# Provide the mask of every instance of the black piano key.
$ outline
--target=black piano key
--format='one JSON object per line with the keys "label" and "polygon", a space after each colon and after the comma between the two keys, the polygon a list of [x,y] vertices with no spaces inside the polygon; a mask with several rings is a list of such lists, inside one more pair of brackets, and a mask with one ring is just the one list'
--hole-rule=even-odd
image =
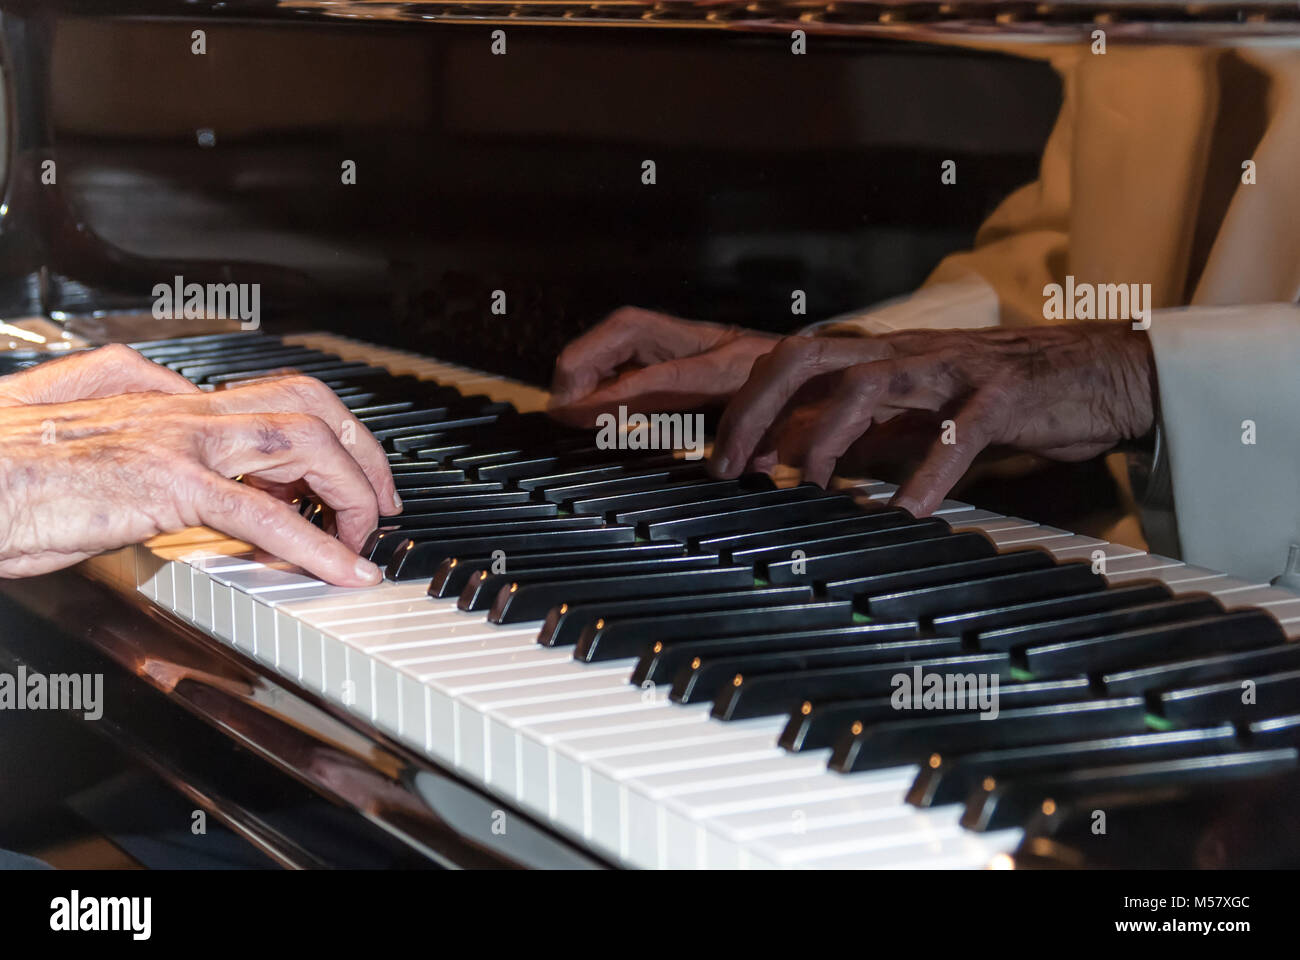
{"label": "black piano key", "polygon": [[[613,516],[622,511],[630,511],[695,502],[743,492],[753,492],[757,489],[749,478],[743,477],[737,480],[685,483],[680,483],[639,491],[605,495],[601,494],[565,500],[566,508],[575,513]],[[556,493],[565,488],[554,488]],[[771,489],[770,478],[766,488]]]}
{"label": "black piano key", "polygon": [[725,610],[730,617],[731,611],[806,602],[811,598],[811,589],[806,587],[740,590],[679,598],[651,598],[616,602],[573,605],[558,605],[549,611],[538,638],[538,643],[547,646],[567,646],[576,644],[583,629],[590,623],[600,623],[602,627],[615,618],[666,618],[670,620],[700,611]]}
{"label": "black piano key", "polygon": [[407,539],[420,543],[427,542],[438,543],[450,540],[486,540],[498,536],[503,536],[599,528],[602,524],[595,518],[563,517],[549,517],[531,520],[460,524],[439,520],[434,525],[410,527],[384,526],[371,533],[362,548],[362,554],[381,566],[391,560],[398,542]]}
{"label": "black piano key", "polygon": [[500,416],[496,414],[481,415],[451,418],[439,422],[431,427],[395,428],[374,432],[375,438],[388,447],[403,453],[434,446],[448,439],[447,434],[456,434],[466,430],[480,429],[497,422]]}
{"label": "black piano key", "polygon": [[520,445],[503,449],[484,451],[467,447],[465,452],[451,460],[450,466],[459,469],[475,471],[488,466],[497,465],[524,458],[527,454]]}
{"label": "black piano key", "polygon": [[529,494],[525,491],[505,491],[499,490],[473,494],[451,494],[427,498],[403,499],[404,513],[409,514],[432,514],[463,507],[468,510],[491,507],[528,504],[532,502]]}
{"label": "black piano key", "polygon": [[[899,719],[905,716],[892,695],[859,700],[844,700],[814,703],[806,700],[791,714],[779,741],[782,747],[793,752],[829,748],[857,724],[866,725]],[[1077,701],[1093,698],[1094,692],[1087,676],[1000,685],[998,693],[1000,707],[1009,709]],[[972,712],[977,705],[967,703],[960,710],[944,708],[944,712]],[[955,643],[952,638],[944,638],[947,644]]]}
{"label": "black piano key", "polygon": [[1038,677],[1084,670],[1095,672],[1114,671],[1167,660],[1184,659],[1200,655],[1262,647],[1282,643],[1285,638],[1277,622],[1266,611],[1255,609],[1210,616],[1028,647],[1019,654],[1024,668]]}
{"label": "black piano key", "polygon": [[670,683],[681,668],[697,657],[714,657],[738,654],[808,649],[873,642],[882,644],[898,642],[899,650],[907,650],[909,644],[921,649],[946,651],[955,645],[951,638],[921,638],[917,636],[919,626],[914,621],[895,624],[874,623],[822,629],[685,639],[678,641],[655,640],[643,653],[629,681],[634,685]]}
{"label": "black piano key", "polygon": [[552,487],[569,485],[620,476],[626,473],[626,466],[606,464],[607,465],[592,466],[557,472],[519,478],[513,481],[519,488],[534,491],[544,491]]}
{"label": "black piano key", "polygon": [[200,378],[200,382],[214,386],[228,384],[246,380],[292,373],[298,373],[316,377],[350,375],[369,368],[369,364],[357,362],[323,361],[319,362],[294,364],[290,366],[276,364],[260,369],[254,369],[234,373],[210,375]]}
{"label": "black piano key", "polygon": [[[585,449],[585,458],[581,452],[567,458],[556,455],[529,455],[523,458],[482,465],[478,469],[478,476],[482,479],[509,481],[559,472],[558,468],[567,462],[572,463],[576,460],[588,463],[602,456],[602,452],[593,446]],[[604,457],[608,460],[610,453],[603,453]]]}
{"label": "black piano key", "polygon": [[836,645],[794,650],[734,652],[726,655],[697,656],[682,666],[674,677],[670,691],[670,700],[685,704],[712,701],[721,688],[738,676],[754,676],[759,674],[820,669],[923,658],[930,658],[961,653],[960,642],[952,638],[929,638],[904,644],[861,643]]}
{"label": "black piano key", "polygon": [[1068,563],[1047,569],[1030,571],[868,597],[866,603],[871,616],[892,619],[929,618],[1018,600],[1022,601],[1098,591],[1105,588],[1105,580],[1086,564]]}
{"label": "black piano key", "polygon": [[822,581],[821,590],[829,597],[848,599],[862,595],[861,583],[867,579],[900,571],[925,569],[963,561],[995,557],[998,553],[995,546],[983,533],[963,532],[924,539],[880,546],[863,551],[856,561],[857,576]]}
{"label": "black piano key", "polygon": [[1251,721],[1245,728],[1248,745],[1253,749],[1268,749],[1287,746],[1300,747],[1300,712],[1285,715],[1275,716],[1260,720]]}
{"label": "black piano key", "polygon": [[[940,552],[958,552],[955,544],[948,546],[927,541],[907,545],[898,551],[891,572],[825,580],[825,594],[836,597],[881,596],[925,588],[977,580],[1012,573],[1043,569],[1054,566],[1053,558],[1044,551],[1029,549],[1000,554],[982,555],[986,549],[994,550],[988,540],[979,534],[953,534],[946,539],[976,538],[965,542],[964,552],[975,555],[970,559],[916,566],[914,561],[923,557],[933,557]],[[870,568],[879,569],[886,558],[882,553],[871,558]],[[837,565],[826,572],[842,575],[847,565]]]}
{"label": "black piano key", "polygon": [[1022,825],[1029,816],[1040,810],[1048,812],[1070,799],[1086,796],[1119,794],[1126,792],[1151,792],[1271,776],[1295,770],[1300,754],[1295,748],[1257,751],[1243,751],[1094,768],[997,780],[986,789],[981,785],[972,792],[961,820],[963,826],[976,831],[990,831]]}
{"label": "black piano key", "polygon": [[265,370],[275,367],[285,367],[296,368],[300,365],[329,362],[341,362],[339,357],[313,350],[287,349],[281,351],[251,354],[241,354],[226,358],[174,361],[168,365],[183,377],[198,382],[215,375],[241,374],[245,371]]}
{"label": "black piano key", "polygon": [[1158,698],[1158,709],[1165,719],[1178,725],[1197,725],[1219,721],[1248,723],[1261,718],[1295,713],[1300,710],[1300,669],[1258,675],[1162,692]]}
{"label": "black piano key", "polygon": [[957,751],[1017,746],[1048,741],[1142,733],[1146,728],[1146,704],[1140,696],[998,710],[997,714],[974,712],[915,717],[865,726],[860,733],[849,732],[834,746],[829,768],[846,774],[888,768],[923,760],[937,750]]}
{"label": "black piano key", "polygon": [[[443,560],[432,574],[428,592],[430,596],[438,598],[459,597],[472,578],[481,572],[499,569],[503,572],[524,572],[584,564],[603,564],[629,562],[641,562],[652,559],[687,556],[684,545],[668,543],[658,544],[642,544],[600,546],[584,549],[569,549],[540,552],[517,552],[507,557],[499,557],[502,566],[497,566],[494,558],[488,555],[450,557]],[[715,562],[717,557],[700,557]]]}
{"label": "black piano key", "polygon": [[440,469],[426,461],[406,459],[405,455],[389,452],[390,468],[396,477],[399,473],[406,474],[417,474],[440,473]]}
{"label": "black piano key", "polygon": [[640,524],[712,514],[724,511],[738,511],[751,507],[791,503],[824,497],[826,493],[811,484],[803,484],[795,487],[776,489],[751,490],[746,489],[734,495],[705,499],[692,499],[681,503],[641,509],[619,511],[615,515],[618,523]]}
{"label": "black piano key", "polygon": [[543,618],[551,608],[564,604],[571,606],[601,602],[630,600],[647,597],[683,597],[694,594],[715,593],[754,585],[752,570],[747,567],[715,567],[699,570],[666,570],[659,572],[597,578],[549,579],[530,583],[517,581],[499,590],[487,618],[492,623],[517,623]]}
{"label": "black piano key", "polygon": [[794,588],[777,588],[754,592],[774,604],[721,610],[710,604],[699,604],[712,608],[693,613],[663,614],[656,616],[620,616],[588,622],[582,629],[575,646],[574,658],[584,662],[637,657],[657,639],[672,640],[691,636],[752,633],[762,629],[782,630],[802,626],[809,627],[849,625],[853,618],[851,605],[844,602],[781,602],[778,592]]}
{"label": "black piano key", "polygon": [[721,720],[738,720],[767,715],[792,713],[805,702],[816,703],[821,701],[867,699],[891,695],[894,688],[893,678],[901,674],[911,676],[914,667],[921,665],[926,671],[946,674],[997,674],[1002,681],[1011,677],[1011,657],[1001,653],[982,653],[887,664],[742,677],[715,701],[711,715]]}
{"label": "black piano key", "polygon": [[1231,752],[1237,748],[1237,730],[1225,723],[1215,727],[1153,732],[1062,743],[1044,743],[949,755],[941,745],[922,767],[907,796],[907,802],[917,807],[931,807],[963,802],[978,785],[995,783],[1002,777],[1166,760]]}
{"label": "black piano key", "polygon": [[[1195,619],[1223,612],[1222,606],[1211,596],[1204,594],[1191,594],[1180,597],[1104,611],[1084,611],[1075,615],[1025,622],[1011,626],[977,631],[974,635],[975,647],[988,650],[1007,650],[1028,645],[1108,633],[1145,626]],[[1066,599],[1082,600],[1109,595],[1112,591],[1107,590],[1097,594],[1087,594]],[[959,620],[959,616],[935,619],[936,629],[940,620],[948,626]]]}
{"label": "black piano key", "polygon": [[1124,607],[1134,607],[1170,599],[1173,595],[1169,587],[1160,581],[1141,581],[1128,585],[1113,587],[1101,592],[1020,603],[934,618],[935,630],[944,633],[955,631],[965,635],[1007,627],[1106,612]]}
{"label": "black piano key", "polygon": [[219,344],[240,344],[248,342],[260,342],[268,344],[279,344],[283,340],[278,336],[273,336],[261,332],[240,330],[235,331],[174,337],[129,342],[128,346],[146,356],[152,358],[167,352],[178,352],[209,347]]}
{"label": "black piano key", "polygon": [[408,537],[395,547],[385,573],[392,579],[422,579],[432,576],[439,563],[449,557],[491,555],[494,551],[513,552],[540,551],[634,543],[635,529],[624,526],[613,526],[578,528],[567,526],[539,528],[540,524],[552,521],[540,521],[539,525],[526,528],[511,527],[513,532],[472,536],[451,535],[435,540],[419,540]]}
{"label": "black piano key", "polygon": [[[494,482],[474,483],[469,482],[435,487],[432,496],[410,497],[412,504],[427,500],[432,501],[449,498],[468,498],[484,494],[501,493],[505,492],[502,485]],[[531,496],[524,490],[525,499],[517,502],[532,502]],[[521,491],[508,491],[517,494]],[[404,505],[408,501],[404,496]]]}
{"label": "black piano key", "polygon": [[1125,670],[1104,674],[1099,680],[1110,696],[1139,694],[1157,690],[1208,683],[1235,677],[1251,677],[1258,674],[1269,674],[1300,669],[1300,644],[1286,644],[1232,653],[1219,654]]}
{"label": "black piano key", "polygon": [[444,486],[464,483],[466,479],[465,471],[446,468],[445,470],[427,470],[423,472],[414,472],[404,473],[393,475],[399,491],[415,488]]}
{"label": "black piano key", "polygon": [[736,562],[753,562],[753,557],[766,549],[779,547],[794,548],[805,542],[846,535],[864,533],[901,526],[930,523],[933,518],[914,519],[906,511],[891,508],[868,510],[842,518],[754,531],[728,534],[702,539],[698,542],[702,548],[718,552],[724,556],[736,556]]}
{"label": "black piano key", "polygon": [[650,540],[669,539],[697,541],[701,538],[737,530],[751,530],[778,526],[804,520],[826,519],[853,513],[859,509],[849,497],[835,495],[812,498],[796,502],[770,505],[732,511],[728,510],[703,515],[638,523],[638,530]]}
{"label": "black piano key", "polygon": [[[518,504],[511,504],[464,509],[455,504],[437,511],[407,506],[401,514],[383,518],[382,529],[405,530],[427,529],[445,526],[461,526],[518,521],[557,517],[558,509],[555,504],[527,502]],[[422,501],[410,501],[417,504]]]}
{"label": "black piano key", "polygon": [[[610,478],[567,485],[547,486],[544,491],[545,498],[557,503],[568,504],[576,501],[624,492],[658,491],[675,482],[697,480],[707,476],[705,466],[697,461],[651,470],[639,470]],[[574,511],[590,513],[594,511]]]}
{"label": "black piano key", "polygon": [[[779,571],[781,563],[791,567],[796,559],[818,558],[820,562],[815,568],[817,580],[830,579],[839,563],[825,558],[838,557],[874,547],[936,538],[950,535],[950,530],[945,522],[936,518],[929,518],[912,524],[900,524],[879,528],[820,537],[805,534],[799,539],[783,544],[729,551],[736,557],[735,562],[755,563],[766,569],[770,564]],[[859,572],[855,567],[851,572]]]}
{"label": "black piano key", "polygon": [[[514,585],[519,586],[541,583],[562,583],[578,579],[598,579],[616,577],[631,577],[659,573],[709,569],[718,567],[716,555],[690,555],[683,553],[678,555],[647,559],[639,561],[585,562],[572,561],[566,565],[547,565],[529,569],[519,569],[516,564],[511,564],[512,572],[495,574],[486,565],[467,580],[458,600],[459,609],[470,611],[491,609],[501,591]],[[554,604],[553,600],[536,615],[543,616]]]}
{"label": "black piano key", "polygon": [[[418,461],[426,461],[425,467],[429,462],[456,466],[455,458],[474,449],[469,443],[446,442],[438,445],[431,445],[407,452],[402,456],[409,456],[414,458]],[[498,487],[503,486],[497,483]]]}

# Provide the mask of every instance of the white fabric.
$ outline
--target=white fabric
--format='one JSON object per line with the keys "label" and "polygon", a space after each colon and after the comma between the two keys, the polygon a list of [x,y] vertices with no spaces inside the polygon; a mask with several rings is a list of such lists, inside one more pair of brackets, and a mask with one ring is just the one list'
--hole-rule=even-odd
{"label": "white fabric", "polygon": [[[1290,303],[1232,307],[1199,307],[1155,312],[1150,331],[1156,362],[1166,450],[1171,463],[1175,511],[1184,560],[1262,583],[1283,571],[1290,543],[1300,537],[1300,308]],[[1254,422],[1254,444],[1245,443],[1246,421]]]}

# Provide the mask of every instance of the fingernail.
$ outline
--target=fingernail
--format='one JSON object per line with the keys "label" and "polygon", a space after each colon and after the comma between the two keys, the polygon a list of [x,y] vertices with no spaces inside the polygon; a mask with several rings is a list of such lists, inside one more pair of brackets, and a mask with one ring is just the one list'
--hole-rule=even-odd
{"label": "fingernail", "polygon": [[716,474],[725,476],[729,472],[730,463],[728,458],[724,456],[716,460],[715,466]]}
{"label": "fingernail", "polygon": [[395,490],[392,497],[393,506],[396,511],[400,512],[403,506],[401,498]]}
{"label": "fingernail", "polygon": [[355,566],[354,571],[358,578],[370,583],[378,583],[382,578],[382,573],[377,565],[363,558],[359,558]]}

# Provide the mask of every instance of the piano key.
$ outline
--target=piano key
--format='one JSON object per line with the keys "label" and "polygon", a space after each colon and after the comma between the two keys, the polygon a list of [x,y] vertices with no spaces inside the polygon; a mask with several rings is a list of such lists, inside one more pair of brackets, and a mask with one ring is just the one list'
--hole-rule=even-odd
{"label": "piano key", "polygon": [[656,521],[638,523],[638,531],[650,540],[670,539],[687,540],[707,537],[733,531],[759,529],[801,520],[829,519],[850,514],[858,509],[849,498],[827,497],[815,497],[798,502],[778,504]]}
{"label": "piano key", "polygon": [[[791,751],[832,748],[840,737],[853,729],[855,724],[867,725],[906,717],[892,696],[858,700],[838,700],[816,703],[806,701],[790,714],[779,741],[782,747]],[[1086,700],[1094,694],[1087,676],[1052,680],[1010,683],[998,686],[998,708],[1012,709]],[[944,713],[979,710],[978,697],[972,702],[943,707]],[[936,651],[941,655],[947,651]]]}
{"label": "piano key", "polygon": [[[1035,550],[1022,550],[1010,553],[979,556],[987,542],[977,534],[954,534],[951,538],[972,537],[967,551],[955,551],[953,545],[941,546],[928,541],[907,545],[913,551],[900,557],[894,572],[828,580],[825,585],[826,595],[838,597],[880,597],[923,588],[968,582],[1006,574],[1046,569],[1054,566],[1052,558],[1046,552]],[[910,566],[919,557],[933,558],[941,551],[950,554],[963,552],[976,555],[975,559]],[[880,569],[882,556],[878,555],[867,568]],[[839,573],[845,572],[860,564],[845,563]]]}
{"label": "piano key", "polygon": [[[679,544],[667,543],[601,546],[541,552],[517,552],[508,557],[498,558],[507,571],[527,572],[579,565],[586,565],[642,562],[650,559],[686,556],[685,547]],[[442,561],[434,572],[429,587],[429,596],[458,598],[472,577],[485,571],[491,572],[494,568],[494,558],[488,555],[450,557]],[[717,562],[717,558],[698,554],[697,559]]]}
{"label": "piano key", "polygon": [[[693,631],[712,633],[741,632],[809,626],[847,625],[853,621],[852,604],[843,601],[747,607],[718,611],[685,612],[673,617],[631,616],[603,618],[587,623],[576,641],[573,658],[586,662],[622,657],[640,657],[655,639],[665,640],[688,635]],[[708,607],[710,602],[703,600],[699,606]],[[766,595],[770,591],[755,591]]]}
{"label": "piano key", "polygon": [[1105,591],[1015,604],[934,618],[933,623],[935,630],[941,633],[955,631],[964,634],[988,632],[1001,628],[1084,615],[1105,613],[1125,607],[1135,607],[1171,599],[1172,593],[1164,583],[1139,581],[1124,587],[1113,587]]}
{"label": "piano key", "polygon": [[[640,561],[601,563],[581,563],[564,566],[547,565],[512,573],[492,574],[488,564],[471,576],[459,597],[458,605],[463,611],[492,610],[494,601],[505,610],[506,604],[497,595],[513,586],[534,586],[544,594],[569,581],[602,580],[618,577],[634,577],[682,571],[717,569],[717,557],[710,555],[697,556],[683,554]],[[531,619],[540,618],[554,605],[553,599],[548,599]],[[749,576],[735,579],[736,585],[752,583],[752,572],[747,568],[732,568],[745,570]],[[520,592],[516,590],[506,598],[513,613]],[[496,619],[495,612],[489,619],[493,622],[509,622],[505,619]]]}
{"label": "piano key", "polygon": [[494,623],[509,623],[543,618],[551,608],[559,604],[577,605],[609,601],[631,600],[644,597],[681,597],[749,587],[754,584],[753,571],[748,567],[712,567],[707,569],[683,570],[673,569],[624,575],[591,578],[581,575],[567,579],[546,579],[535,582],[515,581],[498,592],[487,619]]}
{"label": "piano key", "polygon": [[900,673],[910,677],[917,666],[930,673],[998,675],[1003,681],[1011,677],[1011,660],[1005,653],[975,654],[865,666],[738,677],[715,702],[712,715],[722,720],[736,720],[779,713],[788,714],[799,708],[803,702],[862,699],[889,695],[893,690],[892,678]]}
{"label": "piano key", "polygon": [[649,488],[635,492],[576,494],[572,492],[583,487],[592,488],[599,484],[582,485],[569,488],[560,487],[552,488],[549,493],[566,496],[564,503],[566,509],[579,514],[615,515],[621,511],[632,511],[699,501],[759,489],[757,483],[749,478],[736,480],[681,483]]}
{"label": "piano key", "polygon": [[901,510],[879,509],[857,515],[834,519],[698,539],[698,547],[734,557],[734,562],[752,562],[765,550],[782,547],[792,549],[808,542],[842,536],[869,533],[889,528],[922,525],[927,529],[932,528],[931,518],[916,520]]}
{"label": "piano key", "polygon": [[872,616],[890,619],[904,619],[941,616],[1017,600],[1023,601],[1099,591],[1105,587],[1105,581],[1085,564],[1066,564],[1054,568],[1016,573],[874,596],[867,599],[867,608]]}
{"label": "piano key", "polygon": [[1027,647],[1021,655],[1024,668],[1036,676],[1042,677],[1085,670],[1105,671],[1181,657],[1225,651],[1242,650],[1282,643],[1285,639],[1277,622],[1266,612],[1256,610],[1202,617],[1197,619],[1126,630],[1090,637]]}
{"label": "piano key", "polygon": [[752,507],[791,503],[825,498],[826,494],[814,485],[801,485],[796,487],[753,491],[746,489],[734,495],[710,499],[693,499],[683,503],[643,509],[620,511],[615,516],[618,523],[643,524],[656,523],[661,521],[709,515],[724,511],[738,511]]}
{"label": "piano key", "polygon": [[919,806],[933,806],[963,802],[977,785],[1006,776],[1063,771],[1081,768],[1111,766],[1229,752],[1236,748],[1237,732],[1233,726],[1225,724],[1214,727],[1152,732],[1063,743],[1041,743],[960,754],[949,756],[943,746],[924,764],[908,794],[907,802]]}
{"label": "piano key", "polygon": [[854,644],[871,641],[881,644],[897,644],[901,651],[910,645],[923,649],[947,649],[955,644],[951,638],[917,638],[918,626],[914,621],[895,624],[867,624],[811,630],[806,629],[780,633],[766,633],[687,639],[672,641],[657,640],[643,654],[629,682],[639,686],[645,683],[659,684],[671,682],[679,670],[697,657],[722,656],[735,653],[809,649],[840,644]]}
{"label": "piano key", "polygon": [[893,767],[911,761],[920,761],[937,748],[951,752],[1003,748],[1050,741],[1141,733],[1146,730],[1146,703],[1140,696],[1064,703],[997,711],[995,715],[983,712],[926,716],[866,725],[857,733],[847,732],[834,747],[829,768],[844,774]]}
{"label": "piano key", "polygon": [[1267,716],[1282,715],[1300,711],[1300,669],[1274,673],[1248,675],[1229,680],[1166,691],[1159,694],[1157,703],[1160,714],[1168,721],[1181,725],[1193,725],[1224,720],[1248,722]]}
{"label": "piano key", "polygon": [[[789,569],[796,560],[814,558],[820,561],[814,565],[815,579],[827,579],[834,574],[834,567],[848,564],[852,554],[874,547],[931,539],[949,535],[946,524],[936,518],[911,524],[900,524],[877,529],[817,538],[804,534],[802,538],[789,543],[729,551],[738,558],[733,562],[761,564],[765,568],[773,564],[776,568],[775,575],[780,576],[784,566],[786,577],[790,575]],[[842,557],[838,562],[831,558]]]}
{"label": "piano key", "polygon": [[[399,544],[406,540],[421,544],[426,543],[442,547],[450,543],[481,542],[532,535],[558,534],[564,532],[611,530],[616,528],[603,527],[600,518],[568,516],[506,522],[471,523],[463,525],[451,524],[435,521],[436,525],[411,527],[402,529],[382,527],[371,533],[361,551],[362,555],[382,566],[391,560]],[[508,549],[504,545],[494,549]]]}
{"label": "piano key", "polygon": [[697,656],[680,668],[673,680],[670,696],[677,703],[712,702],[720,690],[737,676],[750,677],[762,674],[892,662],[916,658],[925,659],[960,653],[960,641],[952,638],[927,638],[920,641],[882,644],[878,643],[843,644],[798,650],[754,651],[707,657]]}
{"label": "piano key", "polygon": [[538,643],[548,646],[572,646],[578,643],[579,635],[588,624],[599,624],[598,630],[617,619],[666,617],[674,621],[687,614],[699,612],[727,611],[727,617],[743,617],[742,611],[754,611],[784,604],[806,603],[811,597],[811,589],[806,587],[744,589],[674,598],[649,598],[555,606],[549,611],[538,637]]}
{"label": "piano key", "polygon": [[1100,683],[1110,695],[1128,695],[1180,686],[1206,683],[1233,677],[1251,677],[1257,674],[1271,674],[1300,668],[1300,645],[1279,645],[1183,660],[1117,671],[1105,674],[1100,678]]}
{"label": "piano key", "polygon": [[[1214,598],[1207,595],[1193,595],[1107,610],[1086,610],[1073,616],[1049,618],[1008,626],[977,630],[974,636],[975,647],[986,650],[1008,650],[1013,648],[1102,634],[1152,625],[1191,620],[1222,613],[1222,608]],[[1066,599],[1080,600],[1110,598],[1117,590],[1109,590],[1099,594],[1087,594]],[[950,626],[959,616],[935,619],[936,630],[940,619]]]}
{"label": "piano key", "polygon": [[1117,793],[1123,790],[1159,790],[1190,784],[1202,785],[1230,780],[1242,780],[1283,773],[1295,768],[1299,755],[1294,747],[1272,750],[1239,752],[1070,771],[1060,773],[1001,780],[973,792],[961,820],[963,826],[974,831],[990,831],[1021,824],[1035,810],[1044,805],[1053,808],[1064,799],[1093,794]]}
{"label": "piano key", "polygon": [[615,494],[619,492],[642,492],[663,490],[664,485],[681,480],[693,481],[706,477],[705,467],[699,462],[678,463],[655,470],[634,470],[607,478],[565,485],[554,485],[547,483],[541,491],[545,499],[558,503],[565,504],[584,498],[588,499]]}

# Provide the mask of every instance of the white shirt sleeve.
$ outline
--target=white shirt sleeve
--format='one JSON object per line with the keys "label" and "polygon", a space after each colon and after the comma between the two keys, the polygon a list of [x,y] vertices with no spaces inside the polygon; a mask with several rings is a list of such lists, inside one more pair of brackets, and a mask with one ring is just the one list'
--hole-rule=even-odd
{"label": "white shirt sleeve", "polygon": [[1230,307],[1203,307],[1155,311],[1149,332],[1156,362],[1164,444],[1171,471],[1175,515],[1184,560],[1264,583],[1284,570],[1290,542],[1300,541],[1300,307],[1289,303]]}

